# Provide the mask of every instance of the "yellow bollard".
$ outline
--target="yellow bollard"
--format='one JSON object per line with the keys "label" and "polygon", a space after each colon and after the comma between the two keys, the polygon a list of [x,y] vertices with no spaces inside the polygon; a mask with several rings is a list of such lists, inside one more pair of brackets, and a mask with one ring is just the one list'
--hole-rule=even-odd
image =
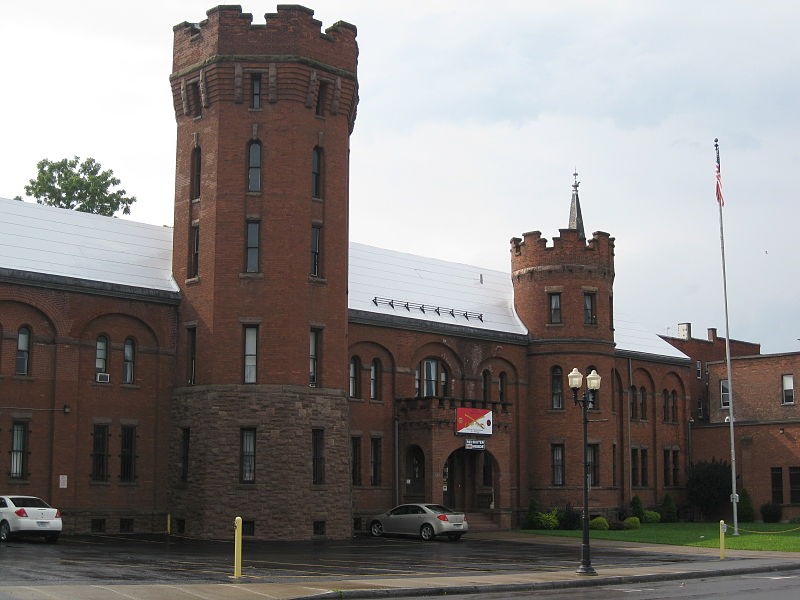
{"label": "yellow bollard", "polygon": [[725,524],[724,520],[720,520],[719,524],[720,526],[720,560],[725,560],[725,535],[727,528],[726,524]]}
{"label": "yellow bollard", "polygon": [[166,525],[167,535],[171,535],[171,513],[167,513]]}
{"label": "yellow bollard", "polygon": [[242,517],[236,516],[234,523],[235,536],[234,567],[234,578],[241,578],[242,574]]}

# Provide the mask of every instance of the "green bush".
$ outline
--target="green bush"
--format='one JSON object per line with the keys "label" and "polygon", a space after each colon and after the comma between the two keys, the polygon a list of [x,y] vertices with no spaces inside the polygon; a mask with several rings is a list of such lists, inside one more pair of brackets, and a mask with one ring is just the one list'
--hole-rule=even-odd
{"label": "green bush", "polygon": [[780,504],[770,502],[763,504],[760,508],[762,518],[765,523],[777,523],[781,521],[782,515],[782,508]]}
{"label": "green bush", "polygon": [[624,530],[625,528],[623,521],[617,520],[612,520],[609,524],[609,529],[615,531]]}
{"label": "green bush", "polygon": [[576,509],[575,509],[568,503],[563,509],[558,509],[557,515],[558,517],[558,528],[562,530],[574,530],[581,529],[582,525],[582,513]]}
{"label": "green bush", "polygon": [[661,519],[661,516],[659,512],[650,510],[644,510],[644,515],[640,522],[647,523],[659,523]]}
{"label": "green bush", "polygon": [[644,510],[641,499],[637,495],[632,498],[630,503],[631,511],[631,516],[637,517],[640,521],[644,520]]}
{"label": "green bush", "polygon": [[557,513],[557,509],[554,509],[549,512],[540,512],[536,513],[533,519],[533,529],[537,529],[554,530],[558,528],[559,524]]}
{"label": "green bush", "polygon": [[625,530],[639,529],[641,525],[640,518],[632,516],[625,519],[623,525]]}
{"label": "green bush", "polygon": [[755,519],[755,513],[751,498],[748,491],[743,488],[741,491],[737,511],[738,520],[741,522],[753,522]]}
{"label": "green bush", "polygon": [[670,494],[665,494],[660,510],[661,518],[661,522],[670,523],[677,522],[678,518],[678,511],[675,503]]}
{"label": "green bush", "polygon": [[710,462],[702,461],[691,465],[686,487],[688,500],[694,506],[698,507],[704,518],[709,519],[721,511],[729,499],[731,490],[731,473],[730,466],[727,462],[714,459]]}
{"label": "green bush", "polygon": [[529,501],[528,511],[524,517],[521,524],[522,529],[531,529],[535,528],[534,523],[536,515],[539,512],[538,503],[535,499],[531,498]]}
{"label": "green bush", "polygon": [[599,516],[590,520],[589,525],[589,529],[596,530],[609,530],[610,526],[607,520],[603,516]]}

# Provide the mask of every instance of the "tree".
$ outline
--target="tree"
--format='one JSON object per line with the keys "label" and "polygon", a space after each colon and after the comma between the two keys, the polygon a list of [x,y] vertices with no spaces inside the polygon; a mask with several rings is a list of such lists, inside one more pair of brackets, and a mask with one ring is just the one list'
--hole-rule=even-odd
{"label": "tree", "polygon": [[64,159],[54,162],[45,158],[37,163],[38,175],[25,186],[26,194],[37,199],[37,203],[89,213],[111,216],[121,210],[124,215],[130,214],[130,207],[137,199],[132,196],[127,198],[125,189],[110,191],[112,187],[118,186],[121,182],[114,175],[112,170],[102,170],[102,166],[91,157],[81,162],[79,156],[72,159]]}
{"label": "tree", "polygon": [[705,517],[713,515],[730,499],[731,489],[731,472],[729,464],[725,461],[719,461],[715,459],[710,462],[704,461],[692,465],[687,483],[688,499],[693,505],[697,506]]}

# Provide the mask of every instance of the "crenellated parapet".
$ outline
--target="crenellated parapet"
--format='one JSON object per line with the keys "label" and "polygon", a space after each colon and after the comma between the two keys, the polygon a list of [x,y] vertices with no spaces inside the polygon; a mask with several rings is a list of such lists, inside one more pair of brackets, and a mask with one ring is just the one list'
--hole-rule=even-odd
{"label": "crenellated parapet", "polygon": [[527,276],[532,279],[549,274],[576,272],[592,273],[604,277],[614,277],[614,239],[608,233],[600,231],[593,233],[592,239],[587,241],[581,238],[578,231],[573,229],[561,229],[559,236],[554,238],[552,245],[548,246],[547,239],[542,237],[541,231],[526,232],[521,239],[517,237],[511,239],[511,256],[512,276],[517,279]]}

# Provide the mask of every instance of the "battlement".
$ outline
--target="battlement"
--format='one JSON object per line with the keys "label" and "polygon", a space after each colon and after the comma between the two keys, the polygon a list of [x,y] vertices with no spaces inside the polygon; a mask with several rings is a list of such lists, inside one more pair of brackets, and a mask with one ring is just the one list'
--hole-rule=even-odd
{"label": "battlement", "polygon": [[355,77],[358,53],[356,41],[357,27],[341,20],[322,32],[321,22],[313,18],[314,11],[300,5],[277,5],[277,12],[265,14],[265,24],[253,24],[252,14],[242,12],[241,5],[221,5],[206,11],[207,18],[199,23],[183,22],[173,27],[174,37],[173,75],[199,65],[211,58],[215,60],[245,60],[249,57],[259,60],[290,60],[298,57],[341,71],[340,75]]}
{"label": "battlement", "polygon": [[614,266],[614,239],[608,233],[600,231],[594,232],[590,240],[581,239],[577,230],[571,229],[560,229],[558,237],[553,238],[552,246],[548,246],[547,239],[542,237],[540,230],[524,233],[522,238],[511,238],[511,260],[513,273],[534,268],[574,265],[606,270],[613,272]]}

